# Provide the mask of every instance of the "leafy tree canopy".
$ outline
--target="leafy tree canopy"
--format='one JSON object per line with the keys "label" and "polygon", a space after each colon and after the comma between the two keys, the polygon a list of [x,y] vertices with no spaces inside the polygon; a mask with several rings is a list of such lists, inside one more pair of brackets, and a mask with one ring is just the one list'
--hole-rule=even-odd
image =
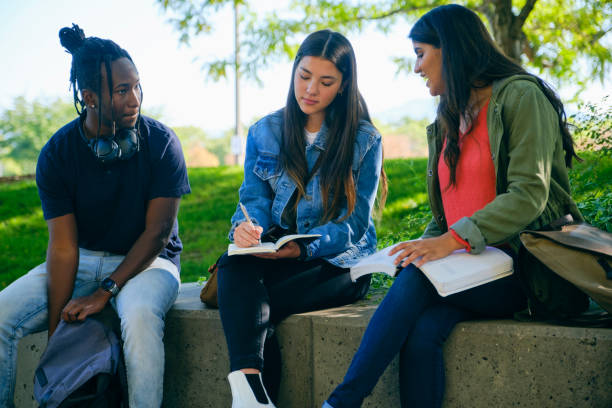
{"label": "leafy tree canopy", "polygon": [[60,99],[48,103],[38,100],[30,102],[22,96],[15,98],[12,109],[5,110],[0,116],[0,158],[5,165],[5,172],[17,175],[33,173],[40,150],[53,134],[61,127],[78,116],[73,105]]}
{"label": "leafy tree canopy", "polygon": [[[240,10],[240,68],[242,74],[257,79],[257,69],[277,60],[293,58],[301,41],[306,34],[321,28],[330,28],[347,34],[362,32],[369,24],[389,35],[406,35],[410,25],[421,15],[433,7],[448,3],[440,0],[290,0],[285,8],[263,13],[257,11],[257,1],[237,0],[157,0],[163,9],[173,14],[171,20],[180,34],[180,42],[187,43],[194,37],[214,32],[215,12],[238,3]],[[559,81],[585,86],[586,82],[595,78],[602,80],[608,72],[612,58],[609,33],[612,29],[612,3],[608,0],[465,0],[457,2],[477,11],[483,17],[496,41],[508,56],[530,65],[541,73],[546,71]],[[234,65],[233,55],[225,58],[205,62],[204,68],[212,79],[223,77]],[[410,69],[411,57],[404,55],[393,58],[400,69]]]}

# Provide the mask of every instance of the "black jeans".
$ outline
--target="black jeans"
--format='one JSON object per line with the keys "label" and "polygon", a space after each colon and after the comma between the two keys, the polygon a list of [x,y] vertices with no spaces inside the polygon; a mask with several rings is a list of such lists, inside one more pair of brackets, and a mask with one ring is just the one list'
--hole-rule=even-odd
{"label": "black jeans", "polygon": [[218,299],[221,318],[229,352],[231,371],[247,368],[254,368],[264,372],[264,346],[268,330],[271,325],[276,325],[289,315],[345,305],[363,297],[369,288],[370,276],[362,277],[356,283],[350,280],[349,269],[334,266],[321,259],[303,262],[292,259],[274,260],[261,259],[250,255],[230,256],[224,254],[218,264]]}

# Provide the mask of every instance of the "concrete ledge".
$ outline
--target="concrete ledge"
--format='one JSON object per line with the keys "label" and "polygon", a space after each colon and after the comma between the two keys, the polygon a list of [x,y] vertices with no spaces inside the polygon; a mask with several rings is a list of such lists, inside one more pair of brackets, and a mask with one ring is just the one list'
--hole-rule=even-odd
{"label": "concrete ledge", "polygon": [[[612,329],[574,328],[534,323],[521,323],[510,320],[469,321],[458,325],[445,345],[446,381],[447,385],[444,407],[596,407],[609,408],[612,404]],[[291,316],[279,326],[278,333],[283,359],[283,372],[279,408],[317,408],[342,378],[358,345],[364,330],[376,307],[371,300],[339,308]],[[218,311],[203,307],[198,296],[200,288],[194,284],[185,284],[177,301],[168,315],[166,325],[166,372],[164,390],[164,407],[231,407],[231,396],[226,378],[229,365],[226,347]],[[20,343],[15,403],[19,407],[37,407],[32,397],[33,371],[46,343],[46,332],[26,337]],[[399,407],[398,363],[396,357],[363,407]]]}

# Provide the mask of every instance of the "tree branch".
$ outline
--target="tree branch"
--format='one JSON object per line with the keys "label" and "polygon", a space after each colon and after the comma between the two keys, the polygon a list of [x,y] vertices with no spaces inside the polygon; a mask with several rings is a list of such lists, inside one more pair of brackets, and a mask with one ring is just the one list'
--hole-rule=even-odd
{"label": "tree branch", "polygon": [[518,27],[516,28],[522,28],[527,18],[533,9],[537,0],[527,0],[525,4],[516,18],[515,23]]}
{"label": "tree branch", "polygon": [[590,41],[590,43],[591,45],[598,41],[602,38],[608,33],[612,31],[612,27],[609,28],[604,30],[602,30],[593,35]]}
{"label": "tree branch", "polygon": [[392,10],[386,12],[378,15],[372,16],[357,16],[355,20],[359,20],[372,21],[384,19],[392,16],[399,13],[408,13],[409,11],[413,11],[425,9],[431,9],[431,5],[423,5],[425,6],[411,7],[402,7]]}
{"label": "tree branch", "polygon": [[529,42],[527,38],[525,33],[521,31],[521,40],[523,49],[523,53],[525,54],[529,61],[529,62],[533,62],[535,58],[535,51],[533,47]]}

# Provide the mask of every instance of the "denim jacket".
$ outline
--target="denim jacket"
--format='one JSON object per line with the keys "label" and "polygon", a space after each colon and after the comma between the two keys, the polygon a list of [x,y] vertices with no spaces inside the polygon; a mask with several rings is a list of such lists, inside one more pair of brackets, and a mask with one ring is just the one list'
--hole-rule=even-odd
{"label": "denim jacket", "polygon": [[[461,237],[469,243],[474,254],[481,252],[486,246],[507,243],[516,250],[520,247],[519,232],[524,229],[539,229],[566,214],[571,214],[575,220],[580,221],[582,217],[577,206],[570,196],[570,186],[557,114],[533,77],[525,75],[517,75],[494,82],[487,113],[487,126],[491,150],[496,176],[496,198],[486,206],[469,217],[463,217],[450,227]],[[442,204],[437,168],[443,139],[438,125],[435,121],[428,129],[429,159],[427,180],[430,206],[434,216],[426,229],[422,238],[437,236],[448,230]]]}
{"label": "denim jacket", "polygon": [[[331,221],[321,225],[321,219],[324,213],[320,191],[320,172],[316,171],[305,187],[306,195],[299,200],[296,213],[297,233],[321,234],[320,238],[310,242],[307,246],[307,259],[322,258],[334,265],[347,268],[356,263],[359,258],[373,253],[376,248],[376,234],[372,216],[372,211],[376,196],[382,163],[382,144],[380,135],[373,125],[363,119],[359,124],[354,151],[352,168],[356,191],[356,201],[354,210],[349,217],[341,221]],[[246,208],[254,224],[261,226],[266,233],[274,224],[286,229],[281,217],[297,186],[294,181],[280,165],[280,151],[283,122],[283,111],[279,110],[263,118],[250,127],[247,138],[246,154],[244,168],[244,180],[239,191],[240,201]],[[306,146],[306,158],[309,169],[313,167],[319,156],[326,148],[327,127],[324,123],[313,144]],[[238,205],[236,211],[231,220],[232,224],[228,239],[232,242],[234,230],[245,218]],[[341,211],[339,219],[343,217],[347,211],[346,207]]]}

